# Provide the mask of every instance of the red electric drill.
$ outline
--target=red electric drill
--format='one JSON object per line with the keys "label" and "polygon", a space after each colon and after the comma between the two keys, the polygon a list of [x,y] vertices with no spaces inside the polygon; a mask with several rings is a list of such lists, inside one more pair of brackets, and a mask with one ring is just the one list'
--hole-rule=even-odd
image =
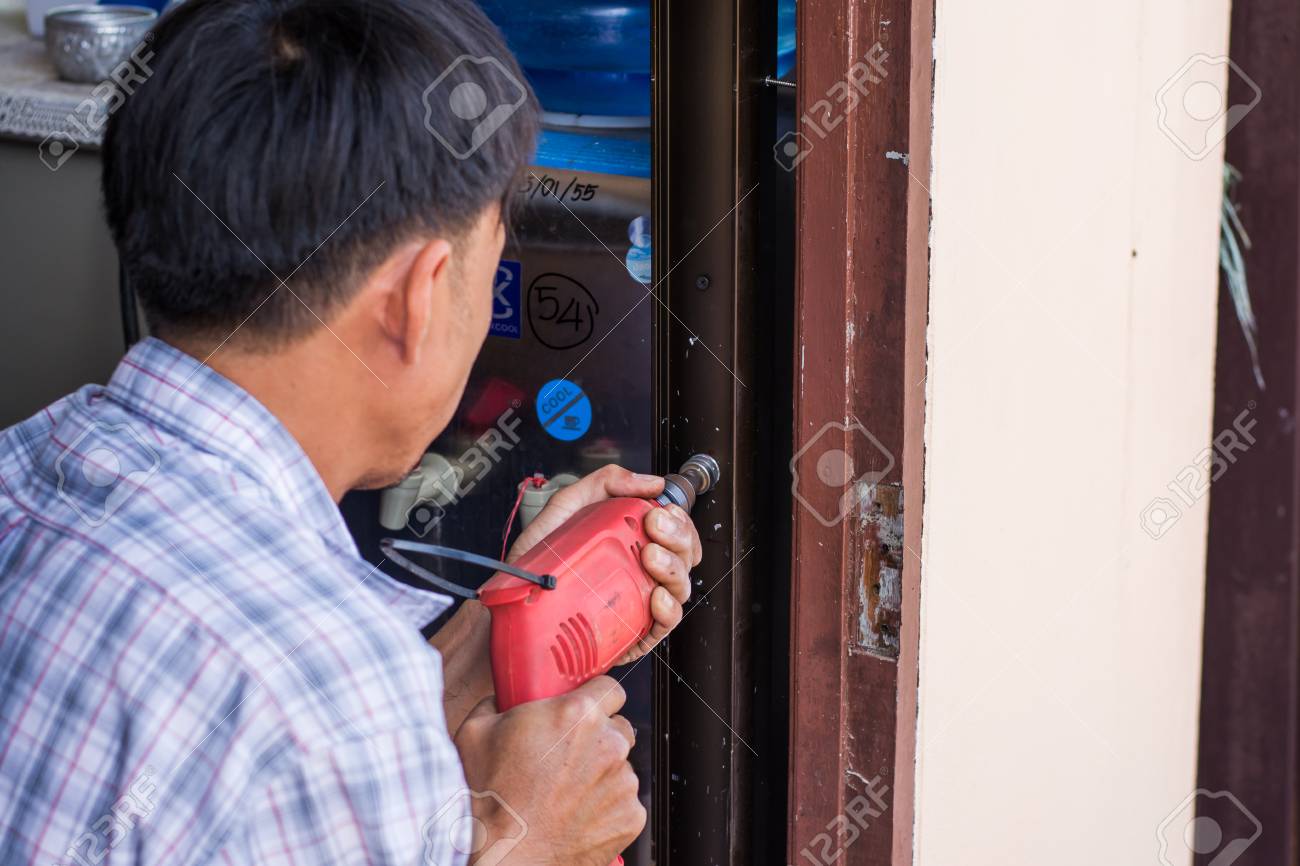
{"label": "red electric drill", "polygon": [[[394,539],[380,541],[386,557],[426,581],[461,596],[473,597],[475,593],[448,582],[401,556],[398,549],[454,558],[498,571],[475,594],[491,613],[490,655],[498,709],[503,712],[519,704],[562,694],[607,671],[651,631],[650,596],[656,584],[640,565],[641,551],[650,541],[644,530],[644,518],[653,508],[674,503],[689,513],[698,496],[717,486],[721,472],[717,461],[706,453],[690,457],[676,473],[667,475],[663,492],[654,501],[627,497],[608,499],[584,507],[511,565],[450,548]],[[622,866],[621,856],[610,866]]]}
{"label": "red electric drill", "polygon": [[479,588],[479,600],[492,611],[491,656],[497,706],[502,712],[518,704],[565,693],[607,670],[650,632],[653,622],[648,601],[656,583],[641,568],[640,550],[650,542],[644,530],[644,517],[655,507],[674,503],[689,513],[698,496],[715,487],[720,478],[720,466],[710,455],[700,454],[689,458],[677,473],[665,476],[665,490],[653,501],[626,497],[604,500],[585,507],[523,555],[513,566],[536,575],[555,576],[554,588],[501,571]]}

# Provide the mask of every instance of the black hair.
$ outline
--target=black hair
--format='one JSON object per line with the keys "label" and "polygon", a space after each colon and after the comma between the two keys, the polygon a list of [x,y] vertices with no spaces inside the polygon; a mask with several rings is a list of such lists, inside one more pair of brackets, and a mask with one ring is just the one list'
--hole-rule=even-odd
{"label": "black hair", "polygon": [[308,332],[359,287],[359,279],[403,242],[422,233],[456,237],[497,201],[506,207],[535,148],[537,103],[499,32],[471,0],[187,0],[163,15],[151,35],[150,75],[109,120],[104,140],[102,185],[107,217],[126,276],[156,333],[227,335],[237,328],[281,340]]}

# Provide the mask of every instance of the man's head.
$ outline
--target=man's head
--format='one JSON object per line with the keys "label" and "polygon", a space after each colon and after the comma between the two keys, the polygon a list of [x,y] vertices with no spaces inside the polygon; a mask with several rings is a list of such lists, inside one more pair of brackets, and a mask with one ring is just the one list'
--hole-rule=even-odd
{"label": "man's head", "polygon": [[509,200],[534,149],[536,104],[498,32],[471,0],[189,0],[163,16],[152,37],[152,75],[111,118],[105,137],[103,183],[107,215],[129,283],[140,298],[152,331],[222,369],[252,369],[236,359],[259,358],[254,378],[290,360],[278,373],[301,391],[311,373],[335,379],[318,386],[338,403],[339,424],[370,425],[384,454],[361,480],[379,484],[402,472],[448,421],[489,327],[492,289],[504,236]]}

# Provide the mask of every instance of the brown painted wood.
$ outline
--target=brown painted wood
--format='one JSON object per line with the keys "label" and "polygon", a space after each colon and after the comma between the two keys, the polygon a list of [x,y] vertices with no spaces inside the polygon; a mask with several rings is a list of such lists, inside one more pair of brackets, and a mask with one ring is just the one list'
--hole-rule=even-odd
{"label": "brown painted wood", "polygon": [[[809,507],[793,508],[789,863],[821,863],[843,846],[839,863],[910,863],[919,579],[919,561],[906,550],[920,550],[924,343],[927,292],[929,197],[921,181],[929,172],[932,7],[909,0],[802,0],[798,12],[798,114],[815,120],[827,116],[821,100],[830,93],[832,115],[845,118],[819,135],[806,120],[799,126],[813,146],[797,169],[797,214],[795,408],[796,489]],[[886,75],[847,113],[835,99],[854,64],[872,56],[876,43],[884,50]],[[852,476],[879,475],[878,487],[864,485],[843,509],[829,486],[818,487],[818,471],[834,474],[839,453],[849,455]],[[877,819],[875,802],[860,798],[876,778],[888,809]],[[858,832],[845,828],[847,814]]]}
{"label": "brown painted wood", "polygon": [[915,804],[915,771],[919,676],[922,515],[924,500],[924,454],[926,347],[928,320],[931,202],[930,190],[933,69],[934,6],[932,0],[912,3],[910,26],[911,51],[909,69],[909,190],[907,210],[905,297],[903,441],[902,474],[903,490],[909,494],[905,504],[900,639],[898,664],[894,778],[893,865],[912,863]]}
{"label": "brown painted wood", "polygon": [[[1297,686],[1300,682],[1300,577],[1296,568],[1300,542],[1300,442],[1296,441],[1300,354],[1300,254],[1300,7],[1292,0],[1257,0],[1233,4],[1230,54],[1262,91],[1261,103],[1228,135],[1226,159],[1244,174],[1235,196],[1254,247],[1246,255],[1251,294],[1258,320],[1264,391],[1255,384],[1251,361],[1226,289],[1220,296],[1214,430],[1230,429],[1240,412],[1248,411],[1257,441],[1211,487],[1198,785],[1211,791],[1229,790],[1259,819],[1263,833],[1236,862],[1240,866],[1283,866],[1300,862]],[[1248,95],[1242,81],[1233,76],[1229,94],[1236,101]]]}

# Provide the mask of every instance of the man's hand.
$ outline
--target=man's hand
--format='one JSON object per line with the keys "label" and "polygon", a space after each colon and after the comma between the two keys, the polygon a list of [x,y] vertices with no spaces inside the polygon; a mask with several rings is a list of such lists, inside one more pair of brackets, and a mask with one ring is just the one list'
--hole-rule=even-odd
{"label": "man's hand", "polygon": [[[617,664],[629,663],[650,651],[683,617],[682,605],[691,597],[689,569],[700,562],[702,551],[700,539],[688,514],[675,505],[651,509],[644,526],[651,541],[642,551],[642,565],[657,584],[651,595],[651,611],[654,621],[650,634],[625,654]],[[444,707],[449,731],[456,731],[472,708],[493,691],[489,658],[490,614],[478,601],[469,599],[429,642],[442,653],[445,688]],[[637,474],[610,464],[556,493],[518,538],[506,559],[514,561],[586,505],[615,496],[651,498],[663,491],[662,477]]]}
{"label": "man's hand", "polygon": [[[658,584],[651,594],[650,607],[654,622],[649,636],[641,641],[619,660],[618,664],[630,662],[652,650],[682,619],[683,607],[691,592],[689,569],[701,562],[702,548],[698,534],[688,514],[677,505],[654,508],[645,518],[645,529],[651,541],[642,551],[641,562],[646,571]],[[658,476],[637,474],[616,465],[607,465],[556,493],[522,533],[511,550],[507,560],[513,562],[583,507],[608,498],[623,496],[645,498],[657,496],[663,489],[663,479]]]}
{"label": "man's hand", "polygon": [[621,686],[609,676],[599,676],[565,695],[521,705],[499,715],[490,697],[472,710],[454,738],[470,789],[479,792],[491,791],[496,797],[471,798],[473,815],[487,831],[483,850],[490,850],[495,840],[519,837],[519,821],[500,806],[501,802],[520,816],[526,828],[509,855],[509,863],[524,866],[547,864],[575,864],[579,866],[606,866],[641,833],[647,812],[637,797],[638,780],[627,758],[635,737],[631,724],[617,713],[627,696]]}

